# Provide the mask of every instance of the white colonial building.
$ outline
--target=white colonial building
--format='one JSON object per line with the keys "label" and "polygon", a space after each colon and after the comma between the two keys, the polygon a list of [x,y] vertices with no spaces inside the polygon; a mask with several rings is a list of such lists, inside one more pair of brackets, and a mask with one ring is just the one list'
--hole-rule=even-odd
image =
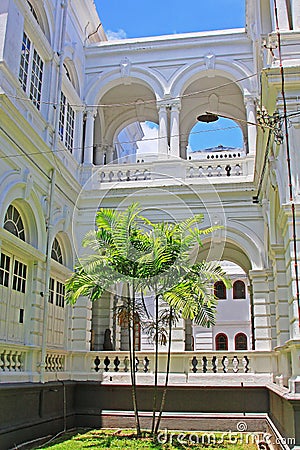
{"label": "white colonial building", "polygon": [[[300,0],[246,0],[246,27],[241,29],[108,41],[92,0],[0,0],[0,220],[0,397],[4,399],[0,435],[4,448],[33,436],[59,429],[60,420],[71,425],[98,423],[88,421],[93,406],[85,405],[78,393],[84,381],[92,386],[115,384],[120,390],[127,379],[126,339],[114,317],[113,308],[122,295],[122,285],[93,304],[83,297],[73,308],[64,302],[64,282],[73,270],[77,257],[83,255],[82,238],[94,225],[95,215],[99,207],[122,208],[137,200],[151,220],[177,220],[202,212],[205,217],[204,225],[224,225],[205,240],[200,257],[225,261],[234,286],[226,292],[221,284],[214,287],[219,300],[216,326],[210,331],[180,320],[174,332],[170,382],[175,392],[178,387],[199,396],[204,385],[216,390],[220,405],[208,402],[203,412],[267,414],[285,437],[293,438],[294,445],[300,446],[300,341],[299,314],[300,159],[298,149],[300,137]],[[208,112],[232,119],[242,132],[242,148],[221,147],[204,152],[188,153],[189,135],[197,120]],[[142,389],[152,381],[153,357],[151,346],[140,336],[138,377]],[[157,153],[137,155],[137,142],[143,138],[144,122],[157,124]],[[252,400],[235,409],[225,399],[229,389],[234,397],[241,387],[248,387]],[[28,407],[28,421],[12,409],[15,400]],[[111,331],[112,350],[103,347],[106,329]],[[165,351],[162,347],[159,371],[164,372]],[[100,399],[115,398],[109,389]],[[123,408],[111,400],[110,410]],[[60,399],[65,405],[62,420]],[[170,402],[169,411],[176,411]]]}

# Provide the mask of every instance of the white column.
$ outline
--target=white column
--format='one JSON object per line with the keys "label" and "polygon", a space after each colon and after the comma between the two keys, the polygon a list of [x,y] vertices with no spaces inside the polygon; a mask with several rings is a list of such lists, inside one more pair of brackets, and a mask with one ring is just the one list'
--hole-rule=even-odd
{"label": "white column", "polygon": [[299,30],[300,28],[300,0],[291,0],[292,17],[293,23],[293,29],[295,30]]}
{"label": "white column", "polygon": [[82,144],[83,121],[83,111],[81,110],[77,110],[76,113],[76,123],[75,128],[74,145],[74,149],[73,153],[74,157],[79,164],[83,163],[82,162],[82,155],[83,151]]}
{"label": "white column", "polygon": [[158,109],[159,115],[159,144],[158,148],[159,154],[167,155],[168,153],[168,140],[167,125],[168,121],[167,112],[167,106],[165,105],[159,105]]}
{"label": "white column", "polygon": [[106,159],[107,163],[108,164],[113,162],[114,146],[112,145],[108,145],[107,148],[106,153],[107,161]]}
{"label": "white column", "polygon": [[254,99],[250,96],[245,96],[244,100],[245,102],[246,111],[248,126],[247,124],[248,144],[248,153],[251,155],[255,154],[256,150],[257,132],[257,126],[252,124],[256,124],[256,108],[254,103]]}
{"label": "white column", "polygon": [[95,118],[97,114],[97,110],[93,109],[87,109],[86,114],[86,129],[85,134],[84,155],[84,164],[87,165],[92,165],[93,163],[93,156],[94,134],[94,124]]}
{"label": "white column", "polygon": [[170,153],[171,155],[176,157],[180,157],[180,146],[179,115],[181,106],[179,101],[171,105],[170,127]]}

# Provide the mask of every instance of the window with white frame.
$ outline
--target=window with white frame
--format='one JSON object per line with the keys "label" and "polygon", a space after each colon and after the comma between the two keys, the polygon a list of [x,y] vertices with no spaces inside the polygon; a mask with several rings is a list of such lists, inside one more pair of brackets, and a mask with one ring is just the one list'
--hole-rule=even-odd
{"label": "window with white frame", "polygon": [[75,112],[67,100],[66,96],[61,92],[60,110],[59,117],[59,132],[60,138],[68,150],[72,153],[73,149],[74,138],[75,118]]}
{"label": "window with white frame", "polygon": [[41,104],[42,85],[43,77],[44,63],[42,59],[32,43],[26,33],[24,31],[23,36],[19,73],[19,80],[21,84],[22,89],[26,92],[34,105],[39,109]]}
{"label": "window with white frame", "polygon": [[65,287],[63,283],[56,279],[52,277],[50,278],[49,287],[49,303],[53,304],[62,308],[64,308],[65,304]]}
{"label": "window with white frame", "polygon": [[27,269],[27,265],[15,258],[8,255],[4,253],[1,253],[0,262],[0,286],[11,287],[15,291],[25,293],[26,291]]}

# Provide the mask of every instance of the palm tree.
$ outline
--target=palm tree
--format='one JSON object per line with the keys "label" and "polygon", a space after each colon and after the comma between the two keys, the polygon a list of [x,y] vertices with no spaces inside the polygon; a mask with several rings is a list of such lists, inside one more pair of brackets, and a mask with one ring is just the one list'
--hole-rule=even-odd
{"label": "palm tree", "polygon": [[73,274],[66,283],[67,301],[73,305],[80,296],[88,296],[92,301],[100,299],[104,291],[110,289],[116,283],[121,282],[127,285],[128,289],[127,304],[127,310],[129,342],[130,369],[132,389],[132,398],[136,424],[137,436],[141,434],[140,424],[137,404],[135,364],[135,350],[131,336],[134,329],[135,305],[136,290],[139,284],[137,276],[139,265],[139,260],[142,250],[146,248],[143,242],[143,234],[140,228],[139,217],[140,208],[137,204],[133,204],[123,212],[107,209],[100,209],[96,216],[96,231],[88,233],[83,242],[83,246],[91,248],[95,253],[80,260],[78,266]]}
{"label": "palm tree", "polygon": [[[155,348],[153,405],[152,418],[152,427],[151,432],[153,436],[157,435],[167,390],[169,376],[171,349],[171,335],[173,322],[179,317],[192,319],[198,324],[209,327],[214,323],[215,311],[215,300],[212,288],[214,282],[221,279],[228,285],[229,281],[225,278],[225,274],[216,263],[208,263],[194,264],[190,255],[202,245],[201,238],[203,234],[207,235],[217,228],[198,229],[204,215],[199,214],[178,223],[163,223],[154,224],[148,221],[151,226],[151,231],[148,235],[149,243],[147,247],[149,251],[141,258],[141,267],[148,288],[153,289],[155,300],[155,328],[154,332]],[[160,325],[167,322],[169,331],[167,364],[165,385],[159,410],[159,416],[155,426],[155,417],[157,409],[158,351]],[[169,312],[163,312],[163,316],[159,318],[159,298],[169,305]]]}
{"label": "palm tree", "polygon": [[[134,323],[137,310],[137,292],[147,289],[153,291],[155,298],[155,318],[154,325],[155,355],[152,435],[157,434],[167,391],[170,363],[172,326],[177,317],[189,318],[200,324],[208,326],[214,322],[215,302],[211,287],[213,282],[222,279],[227,282],[222,271],[215,263],[193,263],[192,253],[198,254],[202,235],[212,232],[215,228],[199,229],[204,216],[200,214],[179,223],[161,223],[155,224],[140,215],[140,207],[134,203],[123,212],[107,209],[100,209],[96,217],[96,231],[89,232],[83,241],[83,246],[91,248],[94,253],[80,260],[77,268],[66,284],[67,300],[74,304],[80,296],[87,296],[93,301],[99,299],[105,290],[109,289],[116,283],[122,283],[127,286],[128,293],[122,314],[122,318],[126,316],[129,338],[130,369],[132,389],[132,398],[136,424],[137,436],[141,433],[136,391],[135,350],[131,337],[134,332]],[[155,427],[155,417],[157,406],[158,353],[159,337],[165,336],[169,335],[168,346],[167,372],[158,421]],[[165,313],[159,319],[159,299],[169,306],[169,315]],[[163,330],[167,322],[168,333]]]}

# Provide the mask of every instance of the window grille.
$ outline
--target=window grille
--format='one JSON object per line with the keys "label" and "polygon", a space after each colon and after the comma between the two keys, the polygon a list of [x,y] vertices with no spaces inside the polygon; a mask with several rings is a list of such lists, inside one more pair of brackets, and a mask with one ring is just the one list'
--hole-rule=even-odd
{"label": "window grille", "polygon": [[27,266],[21,262],[16,259],[15,258],[14,265],[13,274],[12,289],[19,292],[25,293],[26,288],[26,284]]}
{"label": "window grille", "polygon": [[26,33],[24,31],[23,36],[19,73],[19,80],[21,84],[22,89],[27,93],[35,106],[40,110],[41,101],[42,85],[44,65],[43,61],[37,51],[34,49],[32,44]]}
{"label": "window grille", "polygon": [[75,120],[75,112],[67,100],[65,95],[61,93],[60,111],[59,122],[59,132],[60,138],[68,150],[72,153],[73,149],[74,138]]}
{"label": "window grille", "polygon": [[246,289],[245,284],[243,281],[237,280],[239,281],[235,281],[233,285],[233,299],[245,299],[246,297]]}
{"label": "window grille", "polygon": [[53,245],[52,244],[51,258],[60,263],[61,264],[63,264],[63,259],[61,247],[57,239],[58,238],[54,238]]}
{"label": "window grille", "polygon": [[3,253],[1,253],[0,264],[0,285],[7,287],[9,286],[9,280],[10,262],[10,257],[7,255]]}
{"label": "window grille", "polygon": [[21,215],[20,214],[18,210],[12,205],[10,205],[7,210],[4,220],[4,229],[5,229],[16,236],[17,237],[24,241],[25,241],[25,231],[24,226]]}

